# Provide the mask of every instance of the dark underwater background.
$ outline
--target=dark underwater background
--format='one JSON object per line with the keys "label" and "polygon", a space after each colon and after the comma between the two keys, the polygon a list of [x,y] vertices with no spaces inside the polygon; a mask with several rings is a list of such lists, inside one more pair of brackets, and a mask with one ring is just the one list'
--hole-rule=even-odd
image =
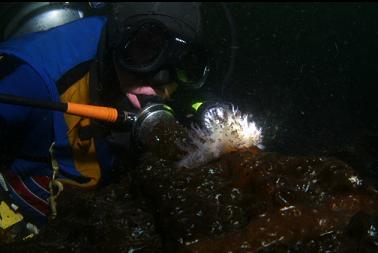
{"label": "dark underwater background", "polygon": [[[345,161],[372,181],[376,181],[378,174],[378,49],[378,3],[228,3],[229,9],[233,18],[236,37],[236,54],[232,73],[228,82],[214,81],[205,89],[216,91],[218,96],[233,102],[245,112],[251,113],[262,128],[265,136],[264,143],[267,149],[287,154],[325,154],[337,157]],[[218,20],[213,33],[221,34],[225,26],[220,20],[222,15],[218,15]],[[223,37],[231,44],[230,32]],[[226,72],[226,66],[220,73]],[[212,19],[217,20],[215,14]]]}

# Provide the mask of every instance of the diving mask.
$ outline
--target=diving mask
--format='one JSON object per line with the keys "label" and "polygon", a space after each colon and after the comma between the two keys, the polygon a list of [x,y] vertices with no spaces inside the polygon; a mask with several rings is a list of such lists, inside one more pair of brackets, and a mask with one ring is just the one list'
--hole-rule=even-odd
{"label": "diving mask", "polygon": [[[149,76],[153,83],[155,78],[157,83],[171,82],[174,81],[180,86],[193,89],[202,87],[207,79],[210,69],[206,50],[198,44],[170,31],[163,23],[155,20],[145,20],[125,34],[120,46],[114,52],[117,63],[124,70]],[[164,82],[159,79],[163,78]]]}

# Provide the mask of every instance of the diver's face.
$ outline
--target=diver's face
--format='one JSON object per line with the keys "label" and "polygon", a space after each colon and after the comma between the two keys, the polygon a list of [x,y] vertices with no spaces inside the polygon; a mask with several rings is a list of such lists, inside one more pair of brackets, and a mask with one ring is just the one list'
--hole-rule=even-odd
{"label": "diver's face", "polygon": [[[123,93],[130,101],[136,108],[140,109],[141,106],[136,95],[159,96],[165,100],[170,97],[172,93],[176,90],[177,86],[176,82],[169,82],[169,79],[160,78],[160,82],[153,81],[148,75],[137,74],[120,68],[118,64],[114,64],[120,85],[121,89]],[[160,74],[164,76],[164,71],[162,71]]]}

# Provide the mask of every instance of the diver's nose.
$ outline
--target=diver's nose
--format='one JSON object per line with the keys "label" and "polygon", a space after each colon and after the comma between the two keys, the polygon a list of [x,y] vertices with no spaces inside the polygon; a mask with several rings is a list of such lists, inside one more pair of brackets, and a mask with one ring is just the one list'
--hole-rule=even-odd
{"label": "diver's nose", "polygon": [[155,86],[156,85],[161,85],[166,84],[170,82],[171,82],[171,75],[169,70],[168,69],[164,69],[162,70],[161,70],[153,76],[152,80]]}

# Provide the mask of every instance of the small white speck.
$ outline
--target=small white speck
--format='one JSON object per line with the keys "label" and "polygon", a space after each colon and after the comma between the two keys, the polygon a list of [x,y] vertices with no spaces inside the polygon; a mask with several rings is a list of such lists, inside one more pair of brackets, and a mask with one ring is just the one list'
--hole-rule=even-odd
{"label": "small white speck", "polygon": [[186,44],[187,42],[184,40],[176,37],[175,40],[182,43]]}

